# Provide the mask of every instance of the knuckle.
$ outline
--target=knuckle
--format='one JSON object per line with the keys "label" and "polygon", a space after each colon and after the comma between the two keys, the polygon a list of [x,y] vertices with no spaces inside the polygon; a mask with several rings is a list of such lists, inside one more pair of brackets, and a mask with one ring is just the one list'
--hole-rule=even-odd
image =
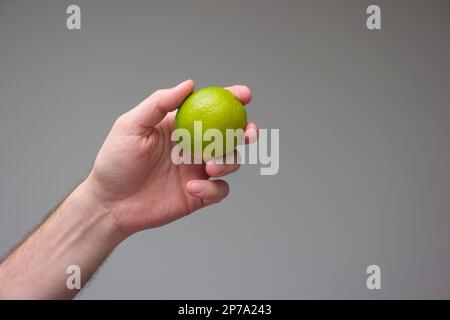
{"label": "knuckle", "polygon": [[122,127],[128,122],[128,118],[127,113],[125,113],[121,115],[115,120],[114,125],[114,126],[118,127]]}
{"label": "knuckle", "polygon": [[133,121],[133,117],[131,113],[129,112],[128,112],[121,115],[116,119],[114,123],[113,128],[118,130],[121,131],[127,131],[132,130],[132,129],[134,126]]}

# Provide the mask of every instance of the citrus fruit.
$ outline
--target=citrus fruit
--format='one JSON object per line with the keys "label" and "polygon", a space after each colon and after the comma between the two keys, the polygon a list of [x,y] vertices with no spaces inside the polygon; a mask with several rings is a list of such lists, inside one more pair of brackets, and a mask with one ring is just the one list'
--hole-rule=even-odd
{"label": "citrus fruit", "polygon": [[[227,129],[245,129],[247,121],[247,116],[246,111],[241,102],[229,91],[221,87],[206,87],[196,91],[186,98],[178,110],[175,121],[174,129],[186,129],[189,131],[191,140],[187,142],[185,141],[181,142],[184,149],[190,141],[190,151],[194,156],[202,156],[207,146],[214,141],[214,138],[209,141],[205,140],[203,135],[209,129],[217,129],[222,135],[222,143],[220,148],[215,148],[211,155],[214,157],[220,157],[230,152],[241,142],[238,137],[231,137],[235,141],[227,143]],[[194,147],[196,141],[202,145],[202,153],[201,155],[194,151],[200,151]],[[193,130],[198,127],[199,122],[201,122],[202,133],[200,135]]]}

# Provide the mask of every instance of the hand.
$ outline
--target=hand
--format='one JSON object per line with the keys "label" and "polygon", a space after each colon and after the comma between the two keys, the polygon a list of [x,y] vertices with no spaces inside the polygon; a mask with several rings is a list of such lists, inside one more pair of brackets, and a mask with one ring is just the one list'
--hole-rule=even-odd
{"label": "hand", "polygon": [[[175,143],[170,140],[176,110],[184,100],[194,89],[193,80],[187,80],[172,88],[157,91],[133,109],[119,117],[116,121],[97,156],[93,169],[85,183],[96,199],[109,208],[109,213],[124,234],[129,235],[140,230],[163,225],[208,205],[219,202],[229,194],[229,186],[224,180],[209,180],[210,177],[220,177],[234,172],[239,168],[239,164],[216,164],[212,162],[205,164],[190,164],[174,165],[171,160],[171,150]],[[244,105],[251,101],[251,91],[246,86],[233,86],[228,88]],[[252,136],[257,132],[256,124],[248,123],[245,131],[248,137],[253,129]]]}
{"label": "hand", "polygon": [[[87,179],[74,190],[37,229],[20,244],[0,265],[0,299],[55,299],[72,298],[78,291],[67,288],[67,267],[75,265],[82,271],[81,285],[85,284],[115,247],[128,236],[142,229],[160,226],[205,206],[218,202],[227,196],[229,187],[224,180],[209,180],[210,177],[220,177],[238,170],[238,164],[219,165],[215,163],[175,165],[171,159],[171,152],[175,143],[170,140],[176,110],[194,89],[194,84],[190,79],[173,88],[157,91],[136,107],[118,118],[98,154],[94,166]],[[227,88],[245,105],[251,101],[251,92],[244,85]],[[253,142],[257,136],[257,126],[249,122],[246,129],[247,142]]]}

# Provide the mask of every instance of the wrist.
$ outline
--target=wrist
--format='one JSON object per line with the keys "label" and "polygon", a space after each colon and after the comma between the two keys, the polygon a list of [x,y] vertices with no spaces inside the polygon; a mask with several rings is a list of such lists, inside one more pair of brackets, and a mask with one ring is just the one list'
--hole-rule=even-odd
{"label": "wrist", "polygon": [[96,233],[110,243],[119,243],[128,237],[123,231],[111,213],[113,207],[113,203],[105,200],[100,196],[98,195],[96,189],[89,177],[79,185],[70,195],[66,200],[66,204],[75,207],[80,214],[86,227],[87,228],[95,230]]}

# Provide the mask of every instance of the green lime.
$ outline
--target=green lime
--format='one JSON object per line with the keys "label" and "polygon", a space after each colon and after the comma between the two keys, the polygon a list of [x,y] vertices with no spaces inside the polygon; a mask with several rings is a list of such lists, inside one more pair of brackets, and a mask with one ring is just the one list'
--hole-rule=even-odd
{"label": "green lime", "polygon": [[[187,129],[190,134],[190,150],[192,154],[199,156],[198,151],[195,147],[195,142],[202,146],[202,155],[209,144],[216,140],[216,137],[212,138],[208,136],[207,129],[218,129],[210,131],[212,133],[220,131],[223,138],[216,143],[222,142],[219,148],[215,148],[212,152],[213,157],[223,156],[231,151],[241,142],[242,136],[231,136],[227,133],[227,129],[239,130],[241,133],[245,128],[247,121],[247,116],[246,111],[241,102],[229,91],[221,87],[206,87],[192,93],[182,104],[179,109],[176,116],[174,129]],[[183,140],[182,144],[184,148],[189,145]],[[201,134],[198,133],[199,123],[201,124]],[[229,138],[229,143],[227,143],[227,135]]]}

